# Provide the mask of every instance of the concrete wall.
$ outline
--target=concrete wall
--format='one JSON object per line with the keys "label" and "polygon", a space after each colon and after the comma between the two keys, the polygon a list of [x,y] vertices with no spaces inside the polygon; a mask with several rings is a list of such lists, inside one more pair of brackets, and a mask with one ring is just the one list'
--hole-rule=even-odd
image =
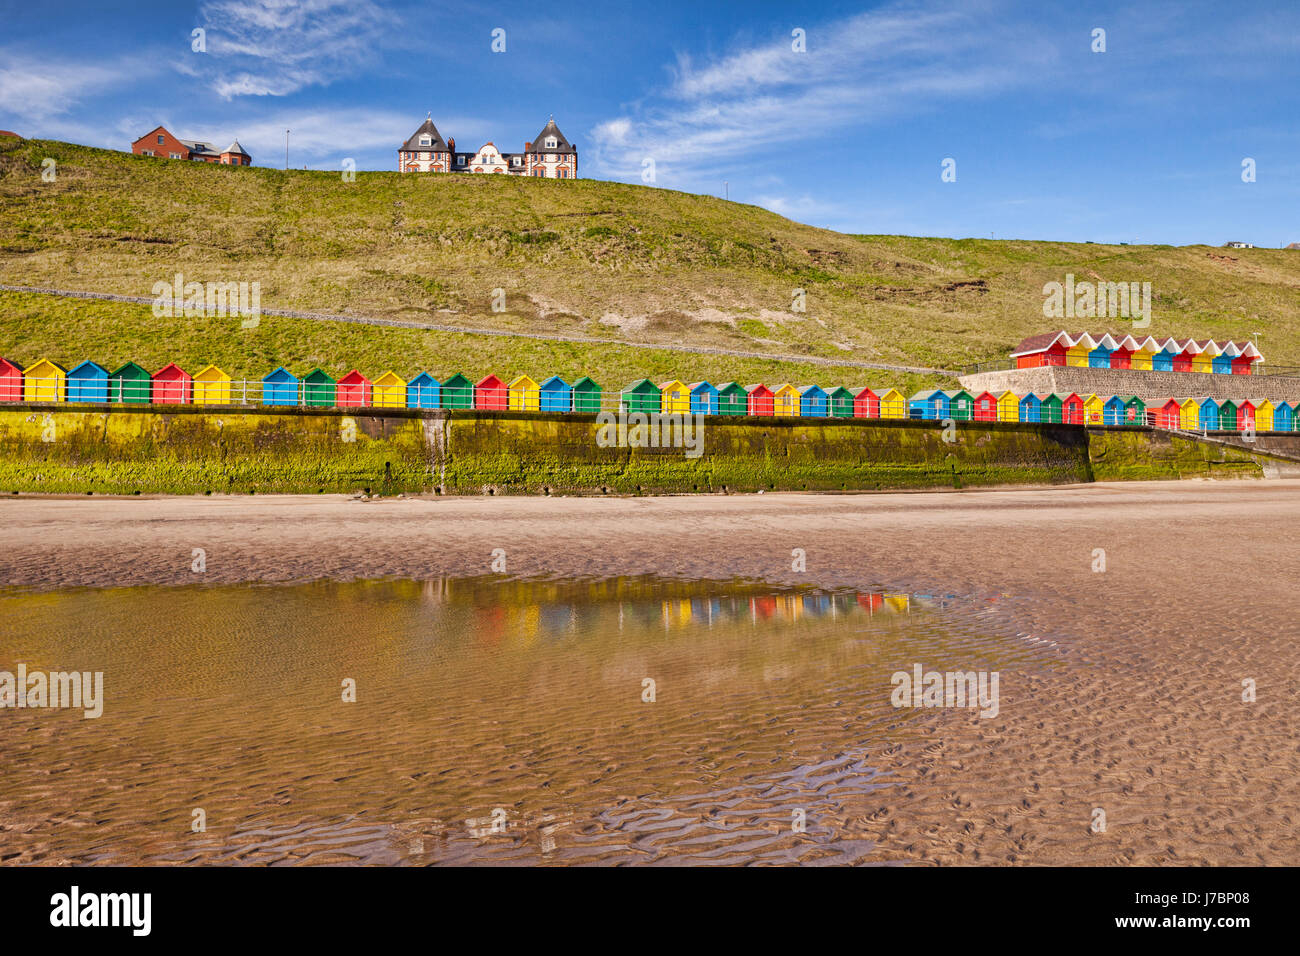
{"label": "concrete wall", "polygon": [[964,376],[959,379],[963,387],[975,394],[986,390],[998,395],[1009,389],[1019,394],[1052,392],[1109,395],[1136,395],[1145,401],[1207,396],[1219,399],[1267,399],[1274,402],[1300,400],[1300,378],[1284,376],[1210,374],[1195,372],[1164,372],[1140,370],[1119,370],[1067,367],[1041,367],[1037,368],[985,372]]}

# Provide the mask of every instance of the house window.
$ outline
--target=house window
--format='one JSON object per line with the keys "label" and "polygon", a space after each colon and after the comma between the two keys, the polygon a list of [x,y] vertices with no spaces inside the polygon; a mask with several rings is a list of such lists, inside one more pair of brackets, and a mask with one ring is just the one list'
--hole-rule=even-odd
{"label": "house window", "polygon": [[545,142],[545,147],[552,149],[556,148],[558,144],[556,137],[548,137]]}
{"label": "house window", "polygon": [[169,154],[169,158],[174,159],[181,159],[181,154],[173,152]]}
{"label": "house window", "polygon": [[163,145],[165,140],[163,134],[159,134],[157,137],[157,145]]}
{"label": "house window", "polygon": [[421,146],[431,146],[431,136],[426,134],[421,136],[419,142]]}

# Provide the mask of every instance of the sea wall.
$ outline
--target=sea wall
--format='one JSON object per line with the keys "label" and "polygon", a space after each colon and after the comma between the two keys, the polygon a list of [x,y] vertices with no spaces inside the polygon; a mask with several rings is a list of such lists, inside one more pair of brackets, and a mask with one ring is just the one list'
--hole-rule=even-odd
{"label": "sea wall", "polygon": [[634,448],[604,445],[595,416],[511,412],[263,408],[211,410],[193,406],[143,409],[55,405],[0,406],[0,493],[133,494],[275,493],[626,494],[865,490],[1066,483],[1104,479],[1241,476],[1257,478],[1266,472],[1258,457],[1234,448],[1206,444],[1142,428],[1105,428],[1023,423],[959,423],[945,430],[941,422],[815,419],[705,418],[698,457],[689,457],[683,447]]}
{"label": "sea wall", "polygon": [[1038,394],[1055,392],[1108,397],[1112,395],[1136,395],[1145,402],[1163,401],[1169,398],[1212,397],[1216,399],[1288,401],[1300,400],[1300,378],[1276,375],[1238,375],[1192,372],[1160,372],[1148,370],[1120,370],[1058,366],[992,371],[960,376],[961,386],[976,395],[986,390],[999,395],[1008,389],[1021,395],[1032,392]]}

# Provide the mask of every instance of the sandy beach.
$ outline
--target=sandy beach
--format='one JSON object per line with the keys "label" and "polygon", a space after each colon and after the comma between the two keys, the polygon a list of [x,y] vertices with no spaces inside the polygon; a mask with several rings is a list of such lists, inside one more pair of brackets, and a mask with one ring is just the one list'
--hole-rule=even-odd
{"label": "sandy beach", "polygon": [[[287,582],[488,574],[500,548],[510,576],[593,577],[639,574],[1006,597],[989,611],[990,627],[1058,650],[1063,666],[1005,683],[999,716],[988,721],[968,711],[935,710],[914,721],[871,763],[900,784],[880,791],[853,824],[877,843],[872,860],[965,864],[1300,864],[1300,702],[1297,603],[1292,583],[1300,569],[1300,480],[1096,485],[952,493],[624,498],[425,498],[368,500],[314,497],[184,498],[10,498],[0,501],[0,584],[38,590],[156,584]],[[1090,828],[1096,807],[1106,810],[1105,833]],[[1242,702],[1243,680],[1255,681],[1257,701]],[[806,571],[792,570],[795,548],[806,553]],[[206,571],[193,572],[194,549],[203,549]]]}

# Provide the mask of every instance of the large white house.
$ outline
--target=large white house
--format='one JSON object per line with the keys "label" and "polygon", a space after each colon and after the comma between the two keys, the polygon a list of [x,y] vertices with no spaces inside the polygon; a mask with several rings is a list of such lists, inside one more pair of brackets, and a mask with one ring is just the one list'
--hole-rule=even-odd
{"label": "large white house", "polygon": [[430,116],[399,149],[399,172],[414,172],[504,173],[514,175],[572,179],[577,177],[577,150],[560,131],[552,117],[534,140],[525,143],[523,151],[518,153],[503,153],[491,142],[486,143],[476,152],[457,152],[454,138],[444,140]]}

